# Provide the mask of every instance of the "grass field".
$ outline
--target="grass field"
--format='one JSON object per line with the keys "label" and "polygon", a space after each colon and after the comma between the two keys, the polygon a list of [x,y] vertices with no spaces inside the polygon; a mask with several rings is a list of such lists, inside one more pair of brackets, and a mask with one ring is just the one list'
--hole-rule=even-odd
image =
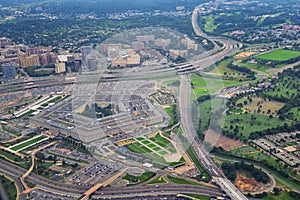
{"label": "grass field", "polygon": [[7,196],[8,200],[15,200],[17,197],[17,190],[14,184],[14,182],[13,182],[2,175],[0,173],[0,178],[1,186],[5,192]]}
{"label": "grass field", "polygon": [[163,164],[169,165],[171,166],[175,164],[176,165],[181,163],[183,162],[167,163],[163,156],[174,154],[178,152],[176,150],[175,148],[169,140],[163,137],[158,133],[156,136],[148,138],[138,137],[134,143],[127,145],[127,148],[132,151],[138,153],[142,154],[146,157],[152,159],[157,162]]}
{"label": "grass field", "polygon": [[[251,113],[258,113],[260,109],[260,114],[264,114],[268,115],[273,114],[271,115],[276,115],[276,112],[284,106],[284,103],[279,102],[275,101],[263,100],[262,98],[256,97],[251,98],[252,100],[252,102],[250,102],[246,97],[243,98],[237,101],[237,104],[242,103],[243,105],[243,110],[244,110]],[[245,104],[244,106],[244,102],[247,102],[246,106]]]}
{"label": "grass field", "polygon": [[2,124],[2,130],[3,130],[7,132],[16,136],[21,136],[21,132],[17,132],[9,129],[8,127],[7,129],[7,124]]}
{"label": "grass field", "polygon": [[180,178],[171,176],[167,176],[167,177],[171,182],[179,184],[194,185],[201,185],[195,182],[190,181],[185,179]]}
{"label": "grass field", "polygon": [[268,193],[267,197],[261,198],[264,200],[296,200],[295,198],[291,197],[289,193],[285,191],[282,191],[278,194],[280,195],[274,195],[270,193]]}
{"label": "grass field", "polygon": [[300,108],[295,108],[297,107],[293,108],[286,113],[285,112],[285,117],[287,117],[289,119],[299,122],[300,120]]}
{"label": "grass field", "polygon": [[228,59],[224,60],[217,64],[217,65],[211,72],[211,73],[225,75],[223,74],[233,75],[237,75],[239,72],[235,70],[233,70],[227,67],[230,63],[234,61],[233,57]]}
{"label": "grass field", "polygon": [[206,32],[212,32],[219,26],[214,24],[214,19],[213,15],[210,15],[206,17],[206,23],[204,29]]}
{"label": "grass field", "polygon": [[197,194],[182,194],[189,197],[190,197],[194,199],[201,200],[210,200],[211,198],[212,197]]}
{"label": "grass field", "polygon": [[142,183],[149,180],[155,176],[157,174],[153,172],[145,172],[139,176],[135,176],[127,173],[122,179],[130,181],[128,182],[130,183],[126,185],[129,186],[130,186]]}
{"label": "grass field", "polygon": [[14,146],[10,148],[10,149],[14,151],[18,151],[26,147],[30,147],[32,145],[41,141],[47,137],[43,135],[40,135],[40,136],[33,138],[29,139]]}
{"label": "grass field", "polygon": [[265,60],[276,61],[285,61],[300,56],[300,51],[284,50],[276,50],[267,53],[256,56],[256,58]]}
{"label": "grass field", "polygon": [[149,185],[162,184],[164,184],[169,183],[163,178],[165,177],[162,176],[158,177],[158,178],[154,180],[147,184]]}
{"label": "grass field", "polygon": [[250,146],[246,146],[248,147],[243,147],[235,149],[229,151],[230,154],[241,157],[246,158],[247,158],[259,161],[267,161],[269,164],[274,165],[276,164],[276,160],[273,158],[258,150]]}
{"label": "grass field", "polygon": [[228,134],[240,139],[248,139],[250,135],[251,132],[260,131],[266,130],[266,129],[270,128],[274,128],[278,126],[278,125],[283,127],[284,123],[290,124],[291,122],[286,120],[284,121],[280,120],[276,117],[270,118],[268,116],[264,115],[250,114],[249,112],[248,114],[244,113],[245,114],[234,114],[228,115],[225,117],[225,121],[223,130],[224,130],[229,133]]}
{"label": "grass field", "polygon": [[174,105],[170,105],[169,107],[165,108],[166,113],[170,116],[171,119],[169,121],[169,126],[173,126],[175,124],[176,116],[176,106]]}
{"label": "grass field", "polygon": [[193,91],[196,97],[197,98],[204,95],[212,94],[220,90],[225,87],[231,86],[242,85],[243,83],[244,82],[234,81],[236,80],[231,81],[227,80],[224,80],[220,78],[204,78],[199,76],[195,74],[192,74],[191,79],[191,80],[193,87]]}
{"label": "grass field", "polygon": [[[282,81],[282,82],[271,91],[266,92],[266,94],[271,96],[274,97],[282,97],[290,99],[293,95],[297,95],[298,93],[297,89],[296,88],[292,88],[291,84],[285,84],[290,82],[292,81],[286,78]],[[299,81],[293,80],[293,83],[298,84],[299,84]]]}
{"label": "grass field", "polygon": [[200,104],[199,105],[199,111],[200,115],[199,116],[201,120],[200,127],[200,131],[206,131],[208,128],[208,122],[210,121],[212,113],[213,112],[216,110],[227,107],[226,106],[227,99],[226,101],[226,99],[214,98],[213,99],[205,101]]}

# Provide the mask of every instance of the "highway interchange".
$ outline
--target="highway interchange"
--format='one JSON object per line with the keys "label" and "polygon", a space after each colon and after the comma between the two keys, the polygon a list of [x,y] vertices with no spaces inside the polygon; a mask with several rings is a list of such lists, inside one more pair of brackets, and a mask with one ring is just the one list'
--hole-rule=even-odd
{"label": "highway interchange", "polygon": [[[97,191],[93,197],[98,198],[107,198],[126,197],[143,196],[150,195],[149,191],[151,191],[151,195],[165,194],[168,195],[182,193],[201,194],[211,196],[221,196],[225,194],[219,190],[202,186],[192,186],[172,184],[167,185],[151,186],[136,186],[119,189],[120,188],[103,188]],[[189,79],[189,74],[181,75],[180,95],[179,98],[181,118],[185,133],[203,166],[205,167],[213,178],[217,177],[225,181],[227,180],[220,170],[215,166],[208,153],[194,136],[196,135],[192,122],[190,110],[190,99],[191,87]],[[201,59],[193,62],[193,64],[197,68],[193,71],[202,71],[203,68],[211,65],[225,57],[233,54],[237,52],[241,46],[241,44],[225,38],[218,38],[208,36],[202,32],[197,22],[199,7],[196,7],[192,16],[192,24],[197,35],[207,38],[212,41],[219,41],[224,45],[222,49],[217,46],[215,42],[215,48],[209,52]],[[37,188],[57,194],[64,195],[70,195],[78,199],[88,188],[84,186],[77,186],[49,180],[34,173],[32,173],[27,177],[28,181],[34,183]],[[55,85],[73,84],[74,80],[65,81],[63,77],[54,77],[49,78],[43,78],[33,79],[33,81],[1,85],[1,93],[34,88],[45,87]],[[19,198],[24,200],[25,196],[22,192],[24,190],[17,178],[21,177],[26,171],[26,170],[6,161],[1,161],[0,166],[0,171],[15,180],[20,194]],[[225,192],[233,199],[248,199],[239,192],[235,193],[231,193],[228,188],[225,187]],[[174,74],[174,72],[170,71],[162,70],[161,73],[155,72],[163,76]],[[141,75],[145,75],[145,73],[151,73],[151,71],[141,73]],[[135,77],[139,77],[136,72]]]}

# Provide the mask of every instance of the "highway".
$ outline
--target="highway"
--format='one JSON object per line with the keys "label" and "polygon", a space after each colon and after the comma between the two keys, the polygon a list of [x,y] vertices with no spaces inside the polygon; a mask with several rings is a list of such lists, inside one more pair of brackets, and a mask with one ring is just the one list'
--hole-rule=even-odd
{"label": "highway", "polygon": [[[180,95],[179,99],[182,124],[187,137],[196,153],[199,159],[212,177],[219,177],[217,181],[221,181],[220,185],[227,181],[226,177],[220,172],[211,159],[208,153],[195,136],[196,136],[191,117],[190,110],[190,99],[191,89],[189,79],[189,75],[181,75]],[[224,194],[217,189],[214,189],[202,186],[191,186],[183,185],[169,184],[167,185],[140,187],[112,188],[102,188],[96,192],[95,196],[110,197],[115,197],[118,195],[124,195],[128,197],[141,196],[148,195],[150,190],[157,195],[162,193],[163,190],[165,194],[192,193],[199,194],[204,194],[212,196],[220,196]],[[197,7],[193,13],[192,21],[195,32],[200,36],[205,37],[214,42],[215,48],[207,53],[202,59],[197,60],[192,63],[195,67],[194,71],[201,71],[206,67],[211,65],[225,57],[233,54],[238,51],[241,46],[240,44],[234,41],[224,38],[209,37],[201,31],[197,21],[198,12]],[[89,188],[84,186],[80,186],[63,183],[46,179],[34,173],[32,173],[25,179],[35,184],[39,188],[46,191],[49,191],[55,194],[60,194],[71,195],[77,198],[86,192]],[[59,85],[73,84],[75,80],[66,81],[64,77],[58,76],[54,76],[49,78],[35,78],[29,81],[18,81],[5,84],[0,86],[0,93],[12,92],[17,91],[35,88]],[[176,74],[174,69],[164,69],[158,68],[153,71],[141,69],[132,75],[125,74],[124,79],[141,78],[145,78],[145,74],[152,78],[156,76],[172,76]],[[13,164],[3,160],[1,160],[0,167],[0,171],[19,178],[26,172],[26,170]],[[234,199],[245,199],[245,197],[239,193],[232,195],[226,189],[227,187],[221,186],[226,193]],[[215,41],[222,42],[224,46],[222,49],[216,45]],[[237,188],[233,188],[234,192]],[[241,195],[237,197],[236,195]]]}
{"label": "highway", "polygon": [[[148,191],[153,191],[158,194],[163,191],[167,194],[173,194],[175,195],[179,193],[204,194],[211,196],[221,196],[225,194],[221,192],[218,189],[202,186],[181,185],[175,184],[165,184],[167,185],[153,186],[143,186],[145,187],[138,186],[119,188],[102,188],[96,192],[95,196],[108,197],[115,197],[118,195],[125,195],[128,197],[143,196],[148,195]],[[73,196],[74,198],[78,198],[84,194],[89,188],[84,186],[80,186],[63,183],[50,180],[35,174],[36,173],[32,173],[26,178],[37,186],[34,186],[42,190],[50,192],[54,194],[67,195]],[[26,170],[4,160],[0,164],[0,171],[11,176],[15,177],[21,177],[26,171]],[[18,182],[19,187],[22,188],[22,184]]]}
{"label": "highway", "polygon": [[[216,183],[222,188],[231,199],[238,200],[243,200],[248,198],[240,192],[224,175],[216,166],[212,160],[208,152],[203,145],[198,139],[196,131],[193,125],[191,109],[191,101],[190,97],[191,93],[190,74],[186,74],[181,76],[179,101],[180,105],[180,113],[182,125],[187,138],[194,150],[198,158]],[[225,45],[225,50],[219,52],[207,57],[202,60],[196,62],[203,66],[208,66],[221,59],[234,53],[238,50],[240,45],[232,41],[227,40],[227,42],[222,39],[209,37],[209,39],[213,40],[217,40]],[[195,8],[193,13],[192,22],[194,29],[194,31],[202,37],[207,36],[201,31],[197,21],[199,8],[200,6]]]}

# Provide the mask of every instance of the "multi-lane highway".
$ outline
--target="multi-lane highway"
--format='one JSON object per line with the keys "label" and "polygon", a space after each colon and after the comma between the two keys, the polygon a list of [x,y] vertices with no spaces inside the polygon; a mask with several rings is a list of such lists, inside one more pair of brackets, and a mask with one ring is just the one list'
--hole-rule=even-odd
{"label": "multi-lane highway", "polygon": [[[95,197],[107,198],[108,197],[112,198],[121,197],[124,195],[127,197],[144,196],[148,195],[149,191],[153,191],[153,193],[157,194],[162,194],[162,190],[164,195],[169,194],[175,195],[179,193],[201,194],[205,195],[214,196],[220,196],[225,195],[217,189],[204,186],[192,186],[173,184],[167,184],[169,185],[151,186],[141,186],[121,188],[103,188],[99,190],[95,193]],[[73,185],[49,180],[33,173],[28,176],[28,181],[29,181],[35,184],[37,188],[55,194],[73,196],[74,198],[78,198],[84,194],[89,188],[82,186]],[[0,166],[0,171],[8,175],[16,177],[21,177],[26,171],[26,170],[13,164],[6,161],[1,161]],[[21,189],[23,187],[19,184]]]}
{"label": "multi-lane highway", "polygon": [[[182,125],[184,129],[186,136],[201,162],[206,169],[219,186],[225,191],[228,196],[235,200],[241,200],[248,199],[228,180],[216,166],[210,157],[208,152],[205,148],[203,144],[201,144],[197,137],[196,131],[193,125],[192,115],[191,110],[191,100],[190,98],[191,92],[190,75],[181,75],[180,96],[179,95],[180,108],[180,113]],[[240,45],[233,41],[225,40],[221,38],[217,38],[209,37],[201,31],[197,21],[198,17],[199,7],[196,7],[193,13],[192,19],[192,23],[195,31],[199,36],[206,37],[213,41],[218,41],[222,43],[226,47],[221,51],[196,62],[201,66],[199,69],[211,65],[225,57],[233,54],[239,49]],[[218,52],[218,47],[213,50]]]}
{"label": "multi-lane highway", "polygon": [[[208,153],[195,136],[195,132],[190,113],[190,95],[191,91],[189,79],[189,75],[182,75],[181,78],[180,95],[179,99],[180,103],[180,109],[182,124],[189,140],[199,159],[203,165],[213,177],[221,177],[217,179],[224,191],[234,199],[243,199],[245,198],[241,193],[231,194],[227,190],[227,178],[220,172],[211,159]],[[95,197],[115,197],[124,196],[129,197],[149,195],[149,191],[153,191],[153,194],[158,195],[162,193],[167,194],[189,193],[202,194],[213,196],[220,196],[224,194],[217,189],[201,186],[191,186],[170,184],[166,185],[141,187],[113,188],[103,188],[99,191],[96,192]],[[197,21],[199,8],[197,7],[193,13],[192,22],[195,32],[200,36],[205,37],[212,41],[215,45],[214,49],[210,51],[206,55],[192,63],[195,67],[195,71],[201,71],[203,68],[211,65],[225,57],[233,54],[241,48],[241,44],[231,40],[224,38],[211,37],[202,32]],[[38,188],[58,194],[70,195],[77,198],[86,192],[89,188],[85,186],[80,186],[67,184],[46,179],[32,172],[27,178],[29,182],[35,183]],[[6,84],[0,86],[1,93],[10,92],[27,89],[50,86],[70,84],[74,83],[74,78],[66,81],[64,77],[56,76],[49,78],[36,78],[30,81],[13,82]],[[149,74],[150,78],[154,75],[160,76],[175,75],[174,70],[158,68],[156,69],[138,71],[132,75],[129,75],[128,78],[136,78],[145,77],[145,74]],[[15,177],[21,177],[26,171],[26,170],[6,161],[1,160],[0,167],[0,171]],[[223,42],[223,48],[218,47],[215,41]],[[233,185],[230,185],[231,191],[236,191]]]}

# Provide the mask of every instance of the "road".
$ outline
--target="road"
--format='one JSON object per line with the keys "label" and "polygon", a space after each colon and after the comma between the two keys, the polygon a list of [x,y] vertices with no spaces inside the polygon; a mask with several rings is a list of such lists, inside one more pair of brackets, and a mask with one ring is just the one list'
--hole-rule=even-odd
{"label": "road", "polygon": [[[229,196],[233,199],[240,200],[247,199],[225,176],[216,166],[212,160],[208,152],[198,139],[196,131],[193,125],[191,106],[191,101],[190,97],[191,93],[190,74],[181,75],[180,92],[179,100],[180,106],[180,113],[182,125],[187,138],[194,150],[198,158],[201,162],[205,168],[216,182],[226,193]],[[197,64],[201,65],[201,68],[208,66],[219,60],[236,52],[239,48],[239,44],[229,40],[226,42],[222,39],[209,37],[209,39],[218,41],[223,43],[226,48],[222,51],[218,52],[201,60],[197,61]],[[197,21],[198,15],[199,7],[196,7],[193,13],[192,21],[195,32],[201,36],[207,36],[201,31]]]}
{"label": "road", "polygon": [[[220,196],[225,194],[217,189],[203,186],[180,185],[176,184],[165,184],[167,185],[153,186],[143,186],[145,187],[137,186],[121,188],[111,188],[113,187],[99,189],[96,193],[97,196],[105,196],[114,197],[117,195],[125,195],[128,197],[143,196],[147,195],[149,191],[153,191],[158,193],[164,190],[168,194],[173,194],[175,195],[179,193],[204,194],[212,196]],[[49,180],[34,173],[30,173],[30,175],[26,178],[37,186],[34,186],[42,190],[50,192],[54,194],[58,194],[69,195],[78,198],[84,194],[89,188],[82,186],[73,185],[54,181]],[[26,171],[26,170],[13,164],[6,161],[1,161],[0,166],[0,171],[11,176],[16,177],[21,177]],[[20,188],[22,188],[22,184],[17,180]]]}

